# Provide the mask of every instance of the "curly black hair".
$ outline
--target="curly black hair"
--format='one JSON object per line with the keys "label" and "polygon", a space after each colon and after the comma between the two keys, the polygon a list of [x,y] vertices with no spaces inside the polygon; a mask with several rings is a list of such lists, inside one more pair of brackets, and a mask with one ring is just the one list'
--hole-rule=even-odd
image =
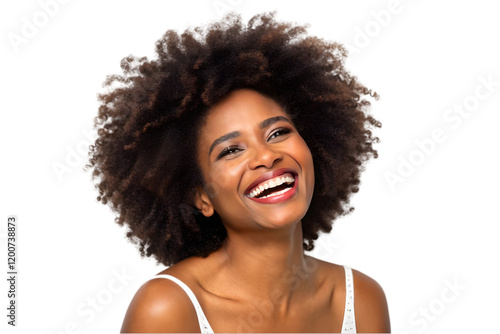
{"label": "curly black hair", "polygon": [[312,250],[319,231],[330,232],[334,219],[353,210],[349,203],[350,195],[357,192],[364,163],[371,157],[377,158],[377,152],[371,145],[379,139],[372,135],[371,128],[382,124],[367,113],[370,102],[365,97],[378,98],[377,94],[363,86],[343,67],[347,52],[342,45],[307,35],[305,26],[277,21],[273,12],[254,16],[247,24],[242,24],[240,16],[232,13],[219,22],[186,31],[180,35],[170,29],[156,44],[156,59],[128,56],[121,61],[122,75],[109,75],[104,84],[108,91],[99,95],[100,107],[95,123],[99,136],[90,148],[88,168],[93,168],[92,176],[99,191],[98,200],[110,206],[117,214],[116,223],[128,226],[127,237],[138,245],[142,256],[154,256],[159,263],[169,266],[191,256],[207,256],[219,248],[226,237],[226,231],[218,215],[207,218],[196,210],[193,203],[196,187],[205,185],[196,158],[198,133],[207,111],[235,89],[251,89],[274,99],[287,112],[312,153],[316,183],[311,204],[302,222],[304,250]]}

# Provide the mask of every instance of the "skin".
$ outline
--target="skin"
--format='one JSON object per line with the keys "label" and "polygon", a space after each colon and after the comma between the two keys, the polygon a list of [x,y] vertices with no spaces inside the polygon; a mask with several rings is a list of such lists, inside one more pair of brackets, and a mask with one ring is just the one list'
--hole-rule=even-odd
{"label": "skin", "polygon": [[[162,272],[176,277],[188,285],[197,297],[214,332],[341,332],[345,302],[345,275],[343,267],[304,255],[301,221],[309,208],[314,188],[314,168],[311,153],[284,110],[274,101],[252,90],[237,90],[210,110],[201,129],[197,155],[206,185],[199,189],[193,203],[206,217],[218,212],[229,235],[222,247],[205,258],[191,257],[172,266]],[[148,281],[140,288],[129,306],[121,332],[200,332],[196,312],[189,298],[179,286],[169,280],[159,278]],[[353,269],[356,325],[358,332],[391,332],[386,298],[382,289],[373,279]],[[245,190],[259,177],[279,168],[289,168],[296,172],[297,187],[293,196],[285,201],[273,204],[257,203],[246,196]]]}

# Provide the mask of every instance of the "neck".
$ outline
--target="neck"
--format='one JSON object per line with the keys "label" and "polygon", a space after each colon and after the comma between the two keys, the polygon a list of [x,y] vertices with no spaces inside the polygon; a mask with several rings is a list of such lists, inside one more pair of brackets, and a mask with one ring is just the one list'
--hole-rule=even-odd
{"label": "neck", "polygon": [[233,233],[228,230],[228,236],[224,244],[219,251],[223,264],[221,268],[231,280],[232,286],[236,287],[239,295],[243,294],[257,301],[270,301],[275,304],[281,304],[285,311],[292,298],[296,298],[308,289],[309,284],[305,284],[311,279],[311,270],[303,251],[302,227],[300,222],[287,230],[259,232],[254,235]]}

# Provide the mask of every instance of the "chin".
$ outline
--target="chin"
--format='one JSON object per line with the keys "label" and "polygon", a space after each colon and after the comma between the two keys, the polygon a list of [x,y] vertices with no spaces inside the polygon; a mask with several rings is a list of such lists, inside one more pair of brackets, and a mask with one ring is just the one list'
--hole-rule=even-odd
{"label": "chin", "polygon": [[275,214],[271,214],[265,217],[264,226],[273,226],[278,228],[282,228],[294,226],[301,221],[306,214],[307,210],[297,214],[293,214],[288,210],[282,210],[286,212],[278,212]]}

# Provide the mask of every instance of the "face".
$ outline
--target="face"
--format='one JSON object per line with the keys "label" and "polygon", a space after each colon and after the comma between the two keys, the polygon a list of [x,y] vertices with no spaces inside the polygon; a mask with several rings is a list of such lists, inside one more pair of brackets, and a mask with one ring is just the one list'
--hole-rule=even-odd
{"label": "face", "polygon": [[196,205],[206,217],[212,215],[214,210],[218,213],[227,229],[242,230],[248,229],[277,228],[294,225],[300,221],[308,210],[314,190],[314,171],[312,157],[309,149],[285,112],[275,101],[252,90],[236,90],[210,110],[201,129],[198,145],[198,160],[205,182],[205,187],[200,187],[195,201]]}

